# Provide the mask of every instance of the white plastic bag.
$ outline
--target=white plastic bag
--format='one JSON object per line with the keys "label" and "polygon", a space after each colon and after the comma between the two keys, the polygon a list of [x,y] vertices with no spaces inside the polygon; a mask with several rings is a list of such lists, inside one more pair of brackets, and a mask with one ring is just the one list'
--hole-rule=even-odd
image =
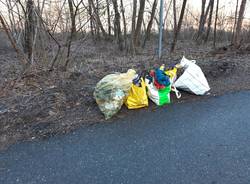
{"label": "white plastic bag", "polygon": [[183,55],[183,57],[180,63],[180,66],[184,68],[185,70],[183,74],[175,81],[174,86],[179,89],[180,89],[193,93],[197,95],[203,95],[207,93],[210,89],[209,85],[201,69],[198,65],[194,64],[197,62],[194,60],[190,60],[186,59]]}
{"label": "white plastic bag", "polygon": [[145,82],[147,89],[147,94],[150,99],[157,105],[160,106],[167,104],[171,103],[170,102],[170,95],[171,87],[170,85],[165,87],[166,88],[161,89],[157,89],[154,85],[152,81],[151,83],[146,77]]}

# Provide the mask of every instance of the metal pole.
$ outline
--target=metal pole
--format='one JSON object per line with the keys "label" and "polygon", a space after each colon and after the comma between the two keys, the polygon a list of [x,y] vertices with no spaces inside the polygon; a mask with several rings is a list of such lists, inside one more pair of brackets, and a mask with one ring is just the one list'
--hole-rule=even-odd
{"label": "metal pole", "polygon": [[162,44],[163,28],[163,0],[160,0],[160,12],[159,17],[160,21],[159,30],[159,36],[158,51],[158,56],[159,60],[161,58],[162,50]]}

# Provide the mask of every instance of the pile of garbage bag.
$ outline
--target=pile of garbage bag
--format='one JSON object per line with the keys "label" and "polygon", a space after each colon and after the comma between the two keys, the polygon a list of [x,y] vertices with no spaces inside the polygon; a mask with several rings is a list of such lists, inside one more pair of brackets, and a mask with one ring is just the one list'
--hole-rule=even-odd
{"label": "pile of garbage bag", "polygon": [[[180,63],[173,66],[167,67],[164,65],[162,65],[158,68],[151,70],[146,74],[137,74],[135,70],[130,69],[125,73],[118,73],[110,74],[106,76],[98,82],[95,88],[94,93],[94,97],[101,111],[104,115],[105,119],[109,119],[118,112],[121,108],[124,103],[128,109],[136,109],[146,107],[149,105],[148,98],[157,105],[160,106],[171,103],[170,94],[171,91],[175,93],[177,98],[181,98],[181,94],[179,90],[187,91],[196,95],[205,95],[210,89],[209,85],[200,67],[197,65],[195,60],[189,60],[183,57]],[[178,77],[176,72],[183,67],[184,72]]]}

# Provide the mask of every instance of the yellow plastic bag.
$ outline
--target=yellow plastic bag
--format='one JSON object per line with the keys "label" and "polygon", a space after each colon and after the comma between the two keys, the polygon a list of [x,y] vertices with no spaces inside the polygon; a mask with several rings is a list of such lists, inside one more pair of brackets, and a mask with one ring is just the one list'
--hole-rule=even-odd
{"label": "yellow plastic bag", "polygon": [[132,84],[132,86],[129,92],[129,94],[125,102],[125,103],[129,110],[130,109],[136,109],[149,106],[148,105],[148,99],[146,90],[146,86],[144,81],[141,77],[141,86],[137,86],[134,84]]}
{"label": "yellow plastic bag", "polygon": [[171,84],[173,84],[177,77],[177,68],[175,67],[171,70],[167,70],[166,69],[165,74],[169,76]]}

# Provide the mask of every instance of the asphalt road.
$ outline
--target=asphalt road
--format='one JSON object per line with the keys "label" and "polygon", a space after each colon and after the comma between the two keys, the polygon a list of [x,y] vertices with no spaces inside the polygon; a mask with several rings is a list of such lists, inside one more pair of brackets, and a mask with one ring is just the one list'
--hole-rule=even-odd
{"label": "asphalt road", "polygon": [[155,184],[166,183],[201,184],[205,183],[212,184],[244,184],[250,183],[250,92],[240,92],[197,102],[172,105],[160,108],[154,112],[136,111],[131,112],[132,116],[112,123],[99,124],[88,127],[67,135],[51,138],[49,140],[19,143],[13,146],[6,151],[0,153],[0,184],[16,183],[31,184],[35,183],[68,184],[81,183],[85,184],[106,183],[136,183],[143,184],[150,183]]}

